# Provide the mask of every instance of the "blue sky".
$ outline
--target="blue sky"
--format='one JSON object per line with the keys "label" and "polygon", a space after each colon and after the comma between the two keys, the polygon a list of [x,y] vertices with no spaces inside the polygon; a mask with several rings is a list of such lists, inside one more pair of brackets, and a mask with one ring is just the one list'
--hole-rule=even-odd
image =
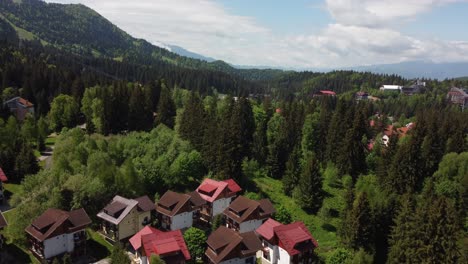
{"label": "blue sky", "polygon": [[140,0],[136,1],[118,0],[49,0],[54,2],[67,3],[82,3],[92,8],[124,30],[136,37],[145,39],[159,46],[177,45],[197,53],[239,65],[284,67],[300,69],[329,68],[393,63],[416,60],[430,60],[436,62],[451,62],[468,61],[468,32],[465,28],[468,24],[468,0],[253,0]]}

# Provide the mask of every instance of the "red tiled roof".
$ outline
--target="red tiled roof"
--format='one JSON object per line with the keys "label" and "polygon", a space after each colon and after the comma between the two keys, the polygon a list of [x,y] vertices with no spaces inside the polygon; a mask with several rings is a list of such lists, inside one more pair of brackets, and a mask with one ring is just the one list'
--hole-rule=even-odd
{"label": "red tiled roof", "polygon": [[270,218],[258,228],[256,229],[256,233],[257,233],[263,237],[268,240],[271,240],[274,236],[274,227],[280,226],[282,224]]}
{"label": "red tiled roof", "polygon": [[23,98],[19,98],[19,103],[28,108],[31,107],[33,107],[33,104],[27,100]]}
{"label": "red tiled roof", "polygon": [[279,242],[279,246],[285,249],[291,257],[292,256],[297,254],[301,252],[294,247],[299,243],[304,242],[310,240],[315,247],[318,247],[318,243],[312,236],[305,225],[301,222],[297,222],[287,225],[281,225],[273,228],[274,232],[278,238]]}
{"label": "red tiled roof", "polygon": [[242,188],[232,179],[226,179],[228,180],[224,180],[224,182],[228,183],[228,187],[230,191],[230,192],[235,193],[242,191]]}
{"label": "red tiled roof", "polygon": [[[219,195],[228,187],[228,183],[222,181],[220,182],[210,179],[206,178],[202,183],[196,190],[205,201],[212,202],[218,199]],[[210,193],[214,193],[211,196]]]}
{"label": "red tiled roof", "polygon": [[336,93],[332,91],[328,90],[321,90],[320,93],[328,95],[336,95]]}
{"label": "red tiled roof", "polygon": [[0,181],[3,182],[7,182],[8,180],[8,179],[3,171],[1,167],[0,168]]}
{"label": "red tiled roof", "polygon": [[219,187],[211,184],[205,184],[203,185],[199,188],[199,190],[204,192],[206,193],[210,193],[214,191]]}
{"label": "red tiled roof", "polygon": [[164,232],[149,226],[146,226],[132,237],[129,240],[130,243],[135,250],[138,250],[142,245],[142,236],[150,234],[159,234]]}
{"label": "red tiled roof", "polygon": [[141,242],[145,251],[147,257],[153,254],[160,255],[164,260],[165,254],[171,254],[176,252],[180,252],[184,257],[186,261],[191,259],[187,246],[185,242],[182,234],[180,230],[174,231],[148,234],[141,236]]}

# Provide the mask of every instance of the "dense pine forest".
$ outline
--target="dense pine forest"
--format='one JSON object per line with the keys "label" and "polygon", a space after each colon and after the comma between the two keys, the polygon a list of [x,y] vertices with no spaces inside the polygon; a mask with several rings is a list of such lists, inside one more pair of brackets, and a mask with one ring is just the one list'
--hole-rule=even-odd
{"label": "dense pine forest", "polygon": [[[168,190],[190,192],[206,177],[222,180],[232,178],[242,186],[247,197],[268,198],[276,205],[281,222],[303,221],[318,241],[317,263],[468,263],[468,112],[448,102],[446,95],[452,86],[468,87],[468,82],[461,80],[427,80],[422,94],[408,95],[380,91],[379,87],[385,84],[411,85],[414,81],[397,76],[343,71],[323,73],[270,70],[238,70],[220,61],[212,63],[181,57],[143,41],[134,39],[85,6],[49,4],[36,0],[8,1],[0,3],[0,93],[3,102],[20,95],[34,104],[35,113],[20,122],[3,103],[0,112],[0,166],[9,177],[10,191],[9,203],[14,207],[8,214],[9,225],[3,232],[8,244],[26,249],[25,226],[48,208],[70,209],[85,208],[92,219],[117,194],[129,197],[147,195],[156,200]],[[46,149],[52,137],[54,146],[51,162],[47,164],[37,162],[37,153]],[[378,100],[356,100],[355,92],[366,91]],[[313,96],[318,90],[333,90],[337,96]]]}

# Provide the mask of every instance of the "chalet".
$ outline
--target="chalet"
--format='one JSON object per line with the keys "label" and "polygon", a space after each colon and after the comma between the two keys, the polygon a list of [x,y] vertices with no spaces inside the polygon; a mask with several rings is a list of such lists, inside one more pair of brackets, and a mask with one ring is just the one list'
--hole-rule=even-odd
{"label": "chalet", "polygon": [[[2,231],[8,224],[1,211],[0,212],[0,231]],[[0,234],[0,249],[3,248],[4,238],[2,234]]]}
{"label": "chalet", "polygon": [[416,83],[410,86],[408,86],[402,87],[401,92],[402,94],[409,95],[409,96],[412,95],[422,93],[425,89],[425,82],[423,82],[417,81]]}
{"label": "chalet", "polygon": [[398,85],[384,85],[380,87],[380,91],[384,92],[391,91],[396,92],[394,91],[399,92],[400,92],[403,87]]}
{"label": "chalet", "polygon": [[357,92],[355,95],[355,99],[358,101],[364,100],[368,100],[369,98],[369,94],[367,92],[359,91],[361,92]]}
{"label": "chalet", "polygon": [[155,205],[146,195],[135,199],[129,199],[119,196],[115,196],[112,201],[102,211],[97,214],[98,218],[102,219],[101,230],[104,235],[112,242],[118,242],[135,234],[147,225],[151,223],[151,213],[155,211]]}
{"label": "chalet", "polygon": [[200,216],[202,221],[211,222],[212,219],[223,212],[242,189],[240,187],[234,180],[230,179],[223,181],[217,181],[210,179],[205,179],[201,184],[196,190],[196,191],[207,204],[203,205],[200,211]]}
{"label": "chalet", "polygon": [[4,102],[4,106],[7,106],[9,109],[15,116],[18,120],[23,121],[26,117],[29,114],[34,115],[34,106],[32,103],[25,99],[20,97],[15,97],[11,99]]}
{"label": "chalet", "polygon": [[84,209],[80,209],[68,212],[57,209],[49,209],[32,222],[32,224],[25,229],[30,245],[30,249],[34,256],[41,260],[47,260],[63,254],[68,253],[72,256],[82,256],[86,254],[86,240],[87,238],[85,229],[92,222]]}
{"label": "chalet", "polygon": [[206,203],[196,191],[189,194],[182,194],[170,191],[167,191],[160,199],[156,205],[156,210],[158,214],[158,219],[163,229],[168,230],[186,229],[192,226],[194,221],[199,217],[199,212],[202,207]]}
{"label": "chalet", "polygon": [[205,253],[207,260],[205,263],[215,264],[224,263],[222,264],[237,263],[256,264],[256,252],[262,249],[262,245],[259,239],[254,232],[238,233],[233,230],[226,228],[228,227],[221,226],[208,237],[207,242],[208,247]]}
{"label": "chalet", "polygon": [[447,95],[447,99],[453,104],[459,105],[463,110],[468,106],[468,89],[465,89],[454,87],[452,88],[451,88]]}
{"label": "chalet", "polygon": [[314,254],[313,253],[314,249],[318,247],[318,243],[312,236],[305,225],[301,222],[296,222],[288,225],[284,225],[272,219],[269,219],[262,225],[256,231],[262,242],[263,249],[262,252],[262,263],[274,263],[281,264],[312,263]]}
{"label": "chalet", "polygon": [[336,93],[332,91],[328,90],[321,90],[313,94],[313,97],[317,97],[328,96],[335,97],[336,95]]}
{"label": "chalet", "polygon": [[129,241],[135,252],[137,259],[136,263],[145,264],[149,264],[150,258],[153,254],[159,255],[161,259],[165,261],[166,263],[183,264],[190,260],[191,258],[190,254],[182,234],[180,230],[166,232],[147,226],[131,237]]}
{"label": "chalet", "polygon": [[4,188],[3,184],[8,181],[8,179],[1,167],[0,168],[0,203],[2,203],[3,202],[5,198],[4,195]]}
{"label": "chalet", "polygon": [[240,233],[254,231],[276,212],[274,207],[272,203],[268,199],[264,199],[259,201],[252,200],[247,198],[243,196],[240,196],[234,200],[224,212],[224,214],[226,221],[226,226],[231,229]]}

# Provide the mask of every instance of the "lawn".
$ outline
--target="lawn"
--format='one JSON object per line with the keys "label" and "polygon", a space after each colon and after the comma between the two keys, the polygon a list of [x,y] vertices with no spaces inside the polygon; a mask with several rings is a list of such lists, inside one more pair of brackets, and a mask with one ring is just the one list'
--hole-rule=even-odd
{"label": "lawn", "polygon": [[287,196],[283,193],[281,181],[266,176],[254,179],[254,181],[262,193],[267,197],[276,205],[282,205],[289,211],[294,221],[302,221],[308,227],[312,234],[319,244],[319,254],[326,255],[339,245],[339,239],[336,232],[340,225],[341,221],[339,218],[339,213],[344,209],[344,202],[342,194],[343,190],[339,188],[334,188],[324,184],[324,189],[327,194],[324,203],[325,206],[331,209],[331,216],[326,219],[322,219],[316,215],[309,214],[300,208],[293,198]]}

